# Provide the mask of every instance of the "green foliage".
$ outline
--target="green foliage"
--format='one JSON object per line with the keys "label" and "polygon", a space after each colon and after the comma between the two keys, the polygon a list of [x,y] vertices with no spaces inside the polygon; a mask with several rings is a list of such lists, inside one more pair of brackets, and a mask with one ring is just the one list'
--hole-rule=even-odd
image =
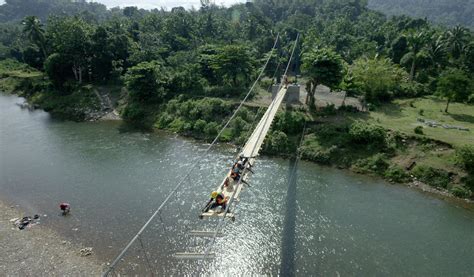
{"label": "green foliage", "polygon": [[275,154],[283,154],[287,153],[290,147],[289,139],[285,133],[281,131],[273,131],[268,134],[266,140],[265,147],[265,151],[266,153]]}
{"label": "green foliage", "polygon": [[338,110],[336,108],[334,104],[329,104],[319,109],[317,112],[318,115],[327,116],[336,115]]}
{"label": "green foliage", "polygon": [[213,138],[218,134],[220,127],[219,129],[219,124],[215,122],[209,122],[204,129],[204,132],[208,138]]}
{"label": "green foliage", "polygon": [[166,91],[164,86],[168,83],[168,77],[166,73],[166,70],[162,64],[158,62],[143,62],[133,67],[129,68],[125,77],[125,83],[130,93],[130,97],[134,100],[141,101],[152,101],[161,100],[164,96]]}
{"label": "green foliage", "polygon": [[62,62],[64,67],[69,67],[68,73],[70,77],[75,79],[78,83],[82,83],[91,55],[89,50],[91,46],[91,41],[90,36],[92,32],[92,26],[80,18],[72,17],[74,18],[54,18],[50,19],[47,29],[47,35],[52,52],[53,53],[59,53],[63,57]]}
{"label": "green foliage", "polygon": [[342,57],[334,51],[328,48],[312,48],[312,49],[304,53],[302,57],[302,69],[305,74],[307,74],[309,81],[306,86],[308,91],[309,99],[309,105],[312,109],[314,106],[314,94],[318,85],[323,84],[332,88],[337,87],[343,79],[344,75],[344,63]]}
{"label": "green foliage", "polygon": [[414,133],[416,134],[423,135],[423,128],[422,126],[418,126],[414,128]]}
{"label": "green foliage", "polygon": [[121,117],[126,121],[136,125],[142,125],[142,124],[145,120],[147,116],[147,112],[143,107],[136,103],[129,103],[122,111],[121,113]]}
{"label": "green foliage", "polygon": [[321,49],[317,48],[309,51],[303,54],[302,64],[302,68],[305,73],[309,76],[314,83],[318,85],[323,84],[330,87],[334,87],[338,85],[342,80],[344,71],[343,60],[337,53],[330,49],[324,48]]}
{"label": "green foliage", "polygon": [[38,72],[36,69],[32,68],[26,64],[25,64],[13,59],[6,59],[4,60],[0,60],[0,78],[3,78],[10,74],[13,74],[23,72],[27,73],[34,72]]}
{"label": "green foliage", "polygon": [[[167,129],[176,132],[187,134],[191,134],[197,137],[208,139],[214,138],[220,130],[222,124],[230,115],[232,111],[232,106],[229,102],[214,98],[204,98],[195,100],[191,99],[184,101],[179,97],[169,101],[164,107],[164,111],[160,115],[155,123],[156,128]],[[236,141],[248,128],[248,123],[238,115],[231,123],[230,127],[230,134],[223,140],[230,141]],[[245,116],[245,111],[240,115]]]}
{"label": "green foliage", "polygon": [[277,114],[274,120],[273,130],[281,131],[287,134],[298,134],[302,132],[304,125],[305,121],[305,117],[304,113],[296,111],[288,111]]}
{"label": "green foliage", "polygon": [[416,177],[421,181],[431,186],[439,188],[446,188],[451,181],[450,174],[444,170],[427,166],[418,165],[412,170],[412,174]]}
{"label": "green foliage", "polygon": [[2,12],[0,15],[0,22],[17,22],[21,20],[26,16],[34,15],[44,21],[51,15],[55,14],[58,15],[69,16],[81,14],[84,17],[88,15],[96,19],[104,18],[108,13],[106,6],[95,2],[60,0],[36,0],[32,1],[16,0],[8,0],[1,6]]}
{"label": "green foliage", "polygon": [[444,112],[448,112],[449,103],[453,101],[459,102],[466,101],[472,92],[474,87],[473,82],[464,72],[458,69],[449,69],[443,72],[437,84],[437,94],[442,97],[447,99],[447,104]]}
{"label": "green foliage", "polygon": [[67,79],[69,74],[65,73],[69,71],[69,69],[67,66],[67,62],[64,62],[64,57],[57,53],[54,53],[47,58],[44,64],[44,68],[46,73],[51,81],[55,86],[56,88],[61,89],[63,88],[63,84],[65,83]]}
{"label": "green foliage", "polygon": [[369,102],[387,101],[391,99],[393,92],[399,88],[400,84],[408,81],[408,77],[407,73],[394,64],[387,58],[377,58],[371,59],[363,58],[355,61],[351,68],[352,75],[360,93],[365,96],[365,99]]}
{"label": "green foliage", "polygon": [[457,185],[450,189],[450,191],[454,196],[462,198],[468,198],[471,194],[468,189],[465,188],[461,186]]}
{"label": "green foliage", "polygon": [[216,49],[216,53],[210,56],[209,66],[218,78],[220,84],[227,84],[231,86],[242,87],[248,86],[253,75],[255,60],[248,48],[242,45],[227,45]]}
{"label": "green foliage", "polygon": [[195,123],[193,127],[194,131],[198,132],[199,133],[204,133],[204,131],[207,125],[207,122],[205,120],[199,119],[195,122]]}
{"label": "green foliage", "polygon": [[37,17],[33,16],[27,16],[22,22],[23,26],[24,24],[23,32],[30,41],[31,43],[36,44],[39,49],[41,49],[41,55],[43,59],[46,58],[47,54],[46,49],[46,45],[45,32],[40,21]]}
{"label": "green foliage", "polygon": [[406,171],[402,168],[396,165],[392,165],[394,166],[390,166],[383,174],[385,178],[391,181],[398,183],[404,183],[409,181],[409,176]]}
{"label": "green foliage", "polygon": [[364,121],[356,121],[351,124],[349,131],[349,137],[352,142],[360,144],[371,144],[381,146],[385,146],[386,131],[380,126],[368,123]]}
{"label": "green foliage", "polygon": [[42,91],[31,96],[30,100],[32,104],[40,106],[46,111],[57,117],[70,120],[81,121],[90,119],[89,112],[100,111],[100,106],[97,97],[89,87],[80,87],[68,94],[60,94],[53,91]]}
{"label": "green foliage", "polygon": [[456,155],[457,163],[463,166],[470,174],[474,174],[474,146],[470,145],[466,145],[456,149]]}
{"label": "green foliage", "polygon": [[426,18],[436,23],[445,24],[453,26],[459,24],[469,27],[474,28],[474,23],[472,19],[472,13],[474,6],[471,1],[457,0],[433,0],[428,2],[421,0],[395,0],[391,1],[379,0],[369,0],[369,7],[376,10],[381,11],[389,15],[408,15],[417,18]]}
{"label": "green foliage", "polygon": [[379,153],[365,159],[360,159],[353,165],[353,169],[357,172],[362,173],[367,173],[371,172],[383,175],[389,167],[389,164],[387,160],[386,155],[382,153]]}
{"label": "green foliage", "polygon": [[467,188],[473,193],[474,193],[474,174],[471,173],[466,176],[464,176],[461,180],[462,184],[463,182]]}

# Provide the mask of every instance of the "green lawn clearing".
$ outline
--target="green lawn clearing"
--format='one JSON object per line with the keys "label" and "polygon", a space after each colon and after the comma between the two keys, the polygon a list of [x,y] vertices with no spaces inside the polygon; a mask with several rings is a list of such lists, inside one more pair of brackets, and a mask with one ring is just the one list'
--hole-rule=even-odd
{"label": "green lawn clearing", "polygon": [[[449,109],[449,113],[443,112],[447,102],[434,97],[412,99],[397,100],[390,104],[379,107],[369,115],[369,120],[390,129],[395,130],[414,135],[414,128],[421,125],[423,133],[426,137],[449,143],[455,146],[468,145],[474,145],[474,106],[460,103],[451,103]],[[470,129],[468,131],[453,129],[446,129],[441,126],[435,127],[430,127],[418,120],[420,119],[434,121],[441,125],[458,126]]]}

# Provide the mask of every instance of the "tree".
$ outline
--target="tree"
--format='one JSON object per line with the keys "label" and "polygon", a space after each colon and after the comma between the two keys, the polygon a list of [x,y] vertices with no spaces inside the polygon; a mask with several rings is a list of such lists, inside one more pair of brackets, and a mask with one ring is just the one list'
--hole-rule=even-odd
{"label": "tree", "polygon": [[46,46],[45,32],[39,19],[35,16],[28,16],[21,22],[24,26],[23,28],[23,32],[32,43],[37,45],[42,52],[44,59],[47,57]]}
{"label": "tree", "polygon": [[44,68],[46,73],[53,84],[57,89],[62,89],[64,83],[68,78],[70,74],[66,73],[71,71],[69,71],[69,66],[68,62],[63,59],[65,58],[56,52],[48,57],[44,63]]}
{"label": "tree", "polygon": [[407,39],[405,35],[401,35],[391,43],[391,53],[392,59],[395,63],[399,63],[403,56],[407,53],[408,49]]}
{"label": "tree", "polygon": [[250,83],[254,70],[255,60],[246,46],[240,45],[226,45],[217,49],[216,54],[213,55],[209,61],[210,67],[213,71],[216,77],[220,80],[221,84],[229,85],[235,87],[245,87]]}
{"label": "tree", "polygon": [[392,63],[390,59],[386,58],[379,58],[377,57],[372,59],[362,58],[356,60],[350,69],[353,78],[353,82],[361,94],[365,96],[365,100],[369,102],[385,101],[390,99],[392,92],[397,89],[400,85],[408,80],[408,76],[406,72],[397,65]]}
{"label": "tree", "polygon": [[416,68],[417,57],[418,53],[423,47],[426,41],[426,36],[425,32],[421,31],[420,32],[416,32],[410,33],[407,37],[407,42],[409,49],[410,47],[411,61],[410,76],[410,80],[414,80]]}
{"label": "tree", "polygon": [[442,36],[436,36],[436,35],[432,37],[427,46],[427,52],[430,59],[433,67],[435,70],[442,66],[446,65],[446,46],[443,40]]}
{"label": "tree", "polygon": [[153,62],[143,62],[130,68],[125,76],[125,83],[132,99],[143,102],[144,101],[152,101],[161,99],[165,94],[165,85],[167,84],[168,80],[167,72],[161,63],[155,61]]}
{"label": "tree", "polygon": [[445,112],[448,113],[449,104],[453,101],[461,102],[466,100],[473,91],[473,86],[472,81],[462,70],[450,68],[443,72],[440,77],[437,84],[437,91],[436,91],[438,95],[447,99],[447,103],[446,105]]}
{"label": "tree", "polygon": [[82,19],[74,17],[74,18],[57,19],[51,20],[48,26],[48,30],[47,34],[50,39],[54,53],[60,53],[70,65],[74,77],[77,82],[82,83],[83,78],[83,74],[90,65],[91,57],[91,41],[92,27],[84,21]]}
{"label": "tree", "polygon": [[344,74],[344,65],[341,56],[332,50],[327,48],[315,48],[303,54],[302,63],[302,70],[308,75],[309,79],[308,83],[306,84],[308,93],[306,100],[306,104],[309,104],[312,108],[314,105],[314,95],[316,91],[316,87],[321,84],[331,87],[335,87],[343,80]]}
{"label": "tree", "polygon": [[468,44],[468,30],[465,28],[458,25],[445,33],[445,38],[449,51],[451,55],[454,59],[458,59],[461,55],[465,46]]}

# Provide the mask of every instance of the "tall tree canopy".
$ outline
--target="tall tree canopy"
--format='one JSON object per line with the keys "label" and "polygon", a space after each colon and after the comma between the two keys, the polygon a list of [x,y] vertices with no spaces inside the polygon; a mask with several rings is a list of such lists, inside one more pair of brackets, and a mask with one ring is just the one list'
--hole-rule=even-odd
{"label": "tall tree canopy", "polygon": [[307,75],[309,79],[307,85],[308,96],[306,102],[313,106],[314,104],[314,96],[317,86],[321,84],[331,87],[336,87],[342,80],[344,76],[344,65],[341,56],[331,49],[325,48],[315,48],[303,54],[302,65],[303,72]]}

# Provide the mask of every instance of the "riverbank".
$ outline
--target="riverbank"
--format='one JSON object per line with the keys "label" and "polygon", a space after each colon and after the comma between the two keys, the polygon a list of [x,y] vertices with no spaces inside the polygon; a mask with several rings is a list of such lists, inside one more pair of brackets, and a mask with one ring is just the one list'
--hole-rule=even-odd
{"label": "riverbank", "polygon": [[[97,259],[93,253],[88,256],[81,256],[80,251],[83,247],[79,245],[69,242],[41,223],[28,227],[23,230],[18,229],[11,220],[15,218],[21,218],[26,215],[20,211],[20,207],[12,206],[0,201],[0,242],[2,250],[0,253],[0,271],[7,276],[36,276],[40,275],[51,276],[62,276],[66,275],[79,276],[98,276],[102,271],[103,266]],[[41,214],[39,222],[44,218]]]}
{"label": "riverbank", "polygon": [[[465,145],[474,148],[471,136],[474,125],[471,121],[474,116],[469,105],[456,103],[452,106],[457,110],[451,114],[439,113],[441,102],[433,97],[400,100],[378,107],[374,111],[362,113],[351,107],[336,108],[332,105],[311,112],[303,105],[292,106],[277,114],[272,129],[268,134],[261,152],[268,155],[288,157],[296,153],[304,124],[308,127],[301,149],[302,159],[324,165],[347,169],[360,174],[380,176],[388,181],[407,184],[416,181],[430,185],[433,193],[448,194],[465,199],[473,197],[474,179],[457,160],[457,151]],[[149,130],[162,129],[199,140],[211,141],[237,105],[238,98],[196,97],[184,94],[177,95],[161,103],[134,102],[128,99],[126,91],[119,85],[105,86],[84,85],[67,95],[52,93],[40,85],[44,78],[31,73],[32,69],[4,62],[0,83],[0,87],[25,97],[32,108],[41,108],[56,116],[76,121],[120,120],[119,109],[127,123]],[[266,106],[250,105],[242,108],[221,135],[219,141],[243,145]],[[268,94],[260,89],[252,103],[259,103],[258,98]],[[428,124],[434,120],[440,122],[438,127]],[[450,126],[464,126],[457,129]]]}
{"label": "riverbank", "polygon": [[44,73],[19,62],[14,60],[4,60],[0,62],[0,90],[9,93],[18,95],[27,99],[27,103],[23,106],[30,109],[42,109],[59,118],[78,122],[85,121],[108,120],[121,120],[119,113],[116,109],[118,101],[122,92],[122,86],[115,84],[105,85],[79,84],[63,89],[66,91],[58,91],[50,82]]}

